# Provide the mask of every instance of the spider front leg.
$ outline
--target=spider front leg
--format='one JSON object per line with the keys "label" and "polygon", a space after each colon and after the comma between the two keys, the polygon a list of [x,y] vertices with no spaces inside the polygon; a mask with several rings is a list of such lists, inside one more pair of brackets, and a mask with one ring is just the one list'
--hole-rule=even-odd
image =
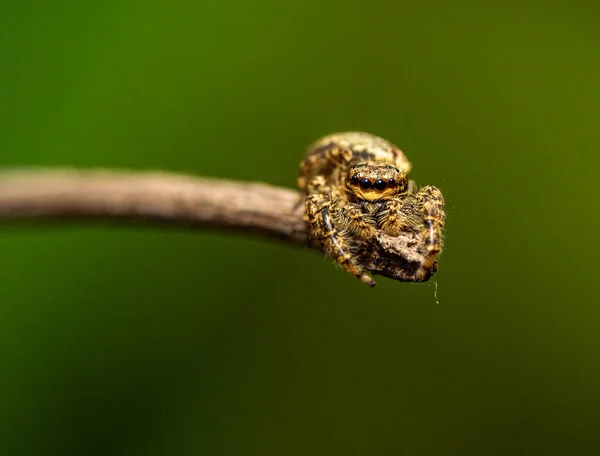
{"label": "spider front leg", "polygon": [[404,203],[398,198],[393,198],[386,202],[383,209],[378,216],[378,225],[385,233],[391,236],[398,236],[403,229],[409,224],[407,219],[401,216],[400,211]]}
{"label": "spider front leg", "polygon": [[424,279],[431,273],[431,269],[434,263],[442,249],[442,233],[445,219],[444,204],[444,199],[441,193],[436,187],[430,186],[426,186],[415,195],[420,204],[423,221],[422,242],[426,252],[424,260],[420,267],[417,275]]}
{"label": "spider front leg", "polygon": [[424,258],[415,274],[418,279],[424,280],[431,274],[431,270],[442,248],[442,235],[445,217],[443,196],[437,188],[428,186],[414,193],[414,184],[407,193],[399,195],[385,202],[383,209],[378,215],[377,221],[380,228],[387,234],[391,236],[397,236],[404,231],[419,231],[421,239],[421,248],[425,250]]}
{"label": "spider front leg", "polygon": [[361,267],[356,262],[351,254],[346,238],[342,234],[338,232],[333,221],[334,205],[329,193],[313,193],[308,198],[306,204],[306,214],[314,235],[322,244],[326,254],[331,257],[343,268],[348,272],[370,286],[375,286],[375,281],[365,273]]}
{"label": "spider front leg", "polygon": [[382,209],[377,216],[377,224],[380,229],[390,236],[398,236],[401,232],[413,230],[421,224],[422,220],[419,216],[418,206],[420,205],[413,194],[416,191],[414,182],[410,181],[408,192],[396,196],[386,201]]}
{"label": "spider front leg", "polygon": [[369,214],[365,213],[356,205],[349,204],[349,207],[342,209],[336,210],[336,218],[338,218],[349,233],[359,239],[364,240],[368,239],[374,236],[376,231],[376,220]]}

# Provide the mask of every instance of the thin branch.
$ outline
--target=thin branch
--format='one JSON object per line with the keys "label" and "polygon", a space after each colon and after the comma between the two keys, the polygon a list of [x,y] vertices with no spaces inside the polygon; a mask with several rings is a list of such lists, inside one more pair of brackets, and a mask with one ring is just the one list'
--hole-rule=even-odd
{"label": "thin branch", "polygon": [[[32,169],[0,172],[0,222],[21,222],[27,220],[84,220],[166,224],[178,227],[224,229],[241,232],[249,232],[298,245],[321,248],[310,240],[308,228],[303,220],[303,209],[299,192],[266,184],[202,178],[159,172],[132,172],[109,170]],[[416,276],[423,258],[416,233],[406,233],[394,238],[379,232],[375,238],[359,243],[357,252],[363,265],[373,273],[402,281],[422,281],[429,278]]]}

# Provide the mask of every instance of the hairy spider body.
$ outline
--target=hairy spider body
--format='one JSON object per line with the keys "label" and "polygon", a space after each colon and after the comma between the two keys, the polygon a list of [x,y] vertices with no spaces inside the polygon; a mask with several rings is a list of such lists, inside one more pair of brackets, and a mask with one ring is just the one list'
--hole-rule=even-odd
{"label": "hairy spider body", "polygon": [[401,150],[384,139],[362,132],[349,132],[329,135],[319,140],[311,146],[305,159],[300,165],[298,185],[306,199],[305,216],[314,237],[323,245],[325,252],[347,271],[368,285],[374,286],[375,282],[365,271],[356,255],[355,240],[370,238],[378,229],[393,237],[404,231],[419,232],[425,255],[417,275],[418,279],[424,281],[431,277],[433,266],[442,247],[442,233],[445,217],[443,196],[437,188],[428,186],[419,190],[414,182],[406,179],[411,165]]}

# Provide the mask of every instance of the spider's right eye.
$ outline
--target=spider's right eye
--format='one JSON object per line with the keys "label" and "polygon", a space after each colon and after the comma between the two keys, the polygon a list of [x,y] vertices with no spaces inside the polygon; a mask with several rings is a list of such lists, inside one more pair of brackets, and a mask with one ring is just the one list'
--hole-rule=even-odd
{"label": "spider's right eye", "polygon": [[370,180],[366,178],[362,178],[364,179],[360,180],[360,187],[363,189],[367,189],[371,188],[372,185]]}
{"label": "spider's right eye", "polygon": [[357,185],[359,184],[359,179],[358,175],[354,175],[353,177],[352,175],[351,182],[352,184]]}

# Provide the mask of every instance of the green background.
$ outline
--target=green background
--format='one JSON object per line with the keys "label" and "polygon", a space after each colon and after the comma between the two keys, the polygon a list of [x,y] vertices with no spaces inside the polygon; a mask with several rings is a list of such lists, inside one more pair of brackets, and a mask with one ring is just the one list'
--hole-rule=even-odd
{"label": "green background", "polygon": [[401,147],[413,163],[412,179],[439,187],[446,197],[448,218],[445,251],[434,284],[404,284],[379,277],[377,288],[369,289],[316,253],[244,236],[112,227],[5,225],[0,231],[0,455],[501,455],[596,454],[600,447],[600,301],[598,294],[598,152],[600,148],[600,4],[590,1],[401,2],[397,1],[165,1],[43,2],[11,0],[0,6],[0,167],[58,165],[168,170],[294,186],[297,167],[308,144],[326,133],[359,129],[385,137]]}

